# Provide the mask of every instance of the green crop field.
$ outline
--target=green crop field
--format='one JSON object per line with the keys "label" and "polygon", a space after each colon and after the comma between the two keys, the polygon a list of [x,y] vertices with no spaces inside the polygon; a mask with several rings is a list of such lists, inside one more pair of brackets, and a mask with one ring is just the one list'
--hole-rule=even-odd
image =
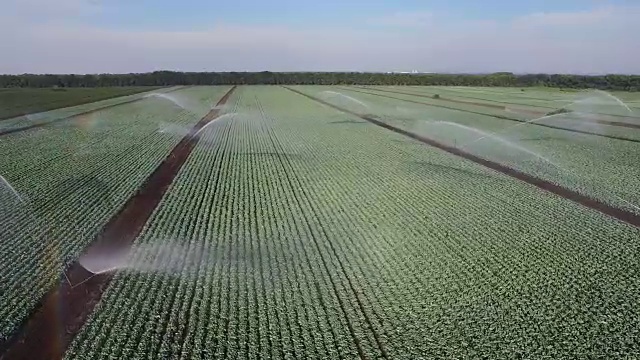
{"label": "green crop field", "polygon": [[[640,262],[640,161],[640,112],[632,103],[633,95],[592,91],[573,92],[547,89],[373,86],[198,86],[147,96],[132,102],[114,99],[43,113],[42,127],[0,136],[0,174],[5,180],[0,186],[0,354],[20,354],[20,344],[45,343],[67,359],[292,359],[635,358],[640,356]],[[38,316],[44,298],[56,302],[54,317]],[[116,235],[105,228],[133,232],[132,243],[123,244]],[[66,275],[79,266],[90,274],[81,283]],[[29,322],[52,327],[45,339]],[[89,313],[70,319],[70,304]],[[111,245],[97,250],[90,245],[99,241]],[[546,115],[563,107],[567,112]],[[129,225],[142,217],[141,226]]]}
{"label": "green crop field", "polygon": [[0,89],[0,120],[7,119],[19,116],[47,111],[60,108],[74,106],[137,93],[155,90],[158,87],[139,86],[141,87],[114,87],[92,88],[6,88]]}
{"label": "green crop field", "polygon": [[[191,126],[209,110],[208,100],[221,95],[228,87],[206,89],[198,88],[184,89],[173,94],[194,103],[188,112],[172,103],[155,97],[78,117],[54,126],[7,135],[0,138],[2,176],[22,195],[22,201],[7,201],[1,206],[3,242],[0,248],[2,288],[0,292],[0,339],[6,338],[60,275],[60,265],[76,258],[104,224],[139,187],[147,176],[167,155],[180,139],[179,135],[159,132],[167,124],[178,126]],[[3,186],[2,195],[6,200],[8,194]]]}
{"label": "green crop field", "polygon": [[[489,158],[562,185],[585,193],[637,213],[640,209],[634,204],[640,204],[640,195],[637,191],[640,186],[640,169],[637,165],[640,152],[640,127],[633,129],[596,123],[592,122],[594,118],[603,119],[599,115],[567,114],[534,121],[550,109],[541,109],[541,114],[516,113],[469,104],[448,103],[444,100],[429,99],[408,95],[355,88],[351,90],[341,90],[345,95],[354,97],[366,103],[369,109],[346,98],[339,99],[349,108],[374,113],[388,122],[416,133],[422,134],[465,149],[484,158]],[[640,124],[640,110],[621,119],[635,125]],[[323,89],[307,88],[309,93],[322,96]],[[592,111],[605,111],[613,105],[606,103],[601,109],[588,106]],[[627,140],[606,138],[602,135],[622,138]],[[433,92],[445,93],[440,89],[428,89]],[[548,98],[554,95],[553,91],[547,91]],[[585,105],[577,104],[578,109]],[[527,124],[522,122],[533,121]]]}

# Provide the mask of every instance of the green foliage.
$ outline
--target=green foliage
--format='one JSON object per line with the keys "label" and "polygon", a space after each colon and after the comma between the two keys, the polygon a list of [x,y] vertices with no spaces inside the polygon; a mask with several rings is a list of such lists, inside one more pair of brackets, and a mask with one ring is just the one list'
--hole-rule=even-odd
{"label": "green foliage", "polygon": [[0,120],[15,117],[26,114],[37,113],[54,109],[89,103],[116,97],[129,95],[141,92],[154,90],[158,87],[118,87],[96,88],[54,88],[29,89],[27,88],[10,88],[0,92]]}
{"label": "green foliage", "polygon": [[[28,315],[43,295],[59,280],[61,268],[81,253],[104,225],[138,189],[147,176],[163,161],[166,155],[180,140],[180,135],[158,132],[160,124],[168,123],[189,128],[210,110],[210,106],[229,88],[225,87],[194,88],[177,91],[175,95],[189,98],[193,106],[187,112],[160,98],[152,98],[76,117],[55,126],[3,136],[0,142],[0,172],[27,201],[21,206],[6,206],[6,188],[0,183],[0,288],[0,344],[4,341]],[[43,121],[67,111],[62,109],[51,111]],[[110,100],[82,105],[86,109],[92,106],[98,108]]]}
{"label": "green foliage", "polygon": [[459,86],[507,86],[511,87],[538,86],[577,88],[595,88],[607,90],[617,90],[636,91],[640,89],[640,75],[613,75],[599,76],[531,74],[523,75],[516,75],[506,72],[476,75],[468,74],[397,74],[352,72],[348,73],[310,72],[291,73],[283,72],[210,72],[192,73],[165,71],[158,71],[150,73],[125,74],[75,75],[36,75],[32,74],[14,75],[0,75],[0,87],[49,87],[53,86],[68,87],[140,86],[201,85],[256,84],[346,85],[350,84],[371,85],[426,85]]}
{"label": "green foliage", "polygon": [[[637,309],[632,305],[638,290],[638,230],[464,160],[417,143],[277,87],[243,87],[236,92],[230,108],[239,115],[209,127],[135,245],[137,249],[169,239],[193,251],[194,268],[186,266],[171,273],[119,273],[92,318],[75,340],[67,359],[147,358],[294,359],[382,358],[382,348],[390,359],[475,359],[615,357],[635,356],[640,346],[630,334],[638,333]],[[349,93],[371,104],[372,110],[393,109],[401,102]],[[295,87],[311,96],[329,88]],[[135,250],[134,257],[141,259],[163,255]],[[459,111],[446,110],[447,119],[458,120]]]}
{"label": "green foliage", "polygon": [[[507,139],[524,148],[547,158],[561,167],[557,167],[521,150],[506,146],[503,142],[486,138],[470,145],[468,149],[481,156],[500,162],[559,184],[631,211],[638,211],[632,205],[640,203],[640,197],[637,191],[640,186],[640,167],[624,165],[636,163],[635,154],[640,153],[640,131],[614,126],[605,126],[592,123],[592,119],[613,119],[638,124],[638,116],[632,118],[625,108],[601,94],[580,92],[568,94],[554,89],[542,88],[532,88],[525,94],[510,88],[426,88],[416,87],[402,92],[415,93],[420,97],[379,91],[379,95],[390,96],[394,99],[351,91],[343,93],[355,96],[361,101],[375,105],[376,112],[388,122],[412,130],[417,128],[430,136],[447,143],[453,144],[453,139],[457,137],[458,145],[473,141],[482,135],[452,126],[430,126],[422,120],[428,118],[452,122],[493,134],[505,134]],[[545,116],[550,112],[558,110],[559,99],[565,104],[594,96],[598,97],[594,104],[586,104],[589,113],[581,113],[581,103],[560,111],[575,110],[563,116],[546,119],[526,125],[519,123]],[[446,99],[465,100],[459,103],[432,100],[431,96],[435,90]],[[509,111],[483,106],[477,104],[493,104],[506,105]],[[589,133],[613,136],[631,140],[625,141],[589,135]],[[401,117],[395,109],[400,103],[405,110]],[[380,87],[381,90],[396,90]],[[626,204],[621,198],[631,202]]]}
{"label": "green foliage", "polygon": [[[71,344],[65,359],[379,359],[395,359],[632,358],[640,352],[640,312],[635,304],[640,285],[640,231],[596,212],[470,162],[416,142],[277,87],[239,87],[225,111],[237,115],[215,122],[201,134],[200,140],[134,245],[133,263],[161,265],[153,271],[146,267],[118,271],[89,321]],[[183,89],[176,94],[193,107],[187,112],[158,97],[78,117],[71,123],[1,138],[0,170],[33,205],[38,218],[49,227],[45,241],[33,216],[0,211],[0,233],[14,224],[17,235],[0,240],[0,340],[11,333],[59,278],[61,262],[76,257],[178,142],[181,136],[157,131],[162,123],[188,128],[204,115],[227,88]],[[395,100],[334,87],[300,86],[294,88],[314,96],[327,90],[343,92],[365,103],[377,117],[418,132],[429,118],[453,122],[493,133],[508,132],[509,137],[571,169],[571,175],[498,142],[485,141],[468,150],[566,185],[620,205],[609,193],[571,182],[580,177],[611,186],[615,193],[636,197],[640,182],[636,158],[640,148],[636,143],[580,135],[577,142],[570,131],[507,122],[504,110],[444,100],[474,97],[474,102],[514,103],[543,113],[556,105],[561,92],[531,88],[526,95],[514,88],[437,88],[443,99],[397,94]],[[450,126],[427,128],[426,135],[439,139],[475,140],[479,136]],[[429,94],[433,89],[414,88],[415,93]]]}

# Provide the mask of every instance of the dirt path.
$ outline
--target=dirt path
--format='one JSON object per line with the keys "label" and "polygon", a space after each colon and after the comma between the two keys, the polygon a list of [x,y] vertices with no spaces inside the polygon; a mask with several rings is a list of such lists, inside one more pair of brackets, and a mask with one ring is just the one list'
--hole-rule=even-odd
{"label": "dirt path", "polygon": [[437,141],[396,127],[374,118],[369,115],[363,115],[334,105],[312,96],[290,88],[286,87],[286,89],[305,97],[345,113],[351,114],[376,125],[399,134],[409,137],[452,154],[474,162],[552,193],[587,207],[593,209],[634,226],[640,228],[640,216],[628,211],[617,208],[572,190],[539,178],[490,160],[485,159],[458,148],[441,143]]}
{"label": "dirt path", "polygon": [[[112,272],[98,275],[94,275],[86,270],[76,261],[69,266],[56,287],[46,294],[39,306],[14,337],[5,344],[0,344],[0,350],[3,354],[0,359],[4,360],[23,359],[47,359],[54,360],[62,358],[69,344],[82,327],[107,288],[114,274]],[[103,228],[95,241],[84,251],[84,255],[127,250],[139,234],[183,165],[198,142],[197,131],[220,115],[220,111],[216,108],[203,117],[192,129],[174,148],[161,164],[149,176],[135,195],[131,197],[119,212],[115,214]],[[224,105],[236,88],[234,85],[215,105]]]}
{"label": "dirt path", "polygon": [[[118,103],[104,106],[94,109],[82,112],[72,115],[47,122],[39,123],[23,127],[10,129],[4,131],[0,130],[0,136],[2,136],[10,134],[47,126],[60,122],[72,119],[81,116],[86,115],[107,109],[119,106],[136,102],[143,100],[146,97],[142,96],[137,98],[131,99]],[[180,87],[163,92],[163,94],[169,93],[187,88],[188,87]]]}
{"label": "dirt path", "polygon": [[[354,89],[352,88],[341,88],[350,91],[370,95],[421,105],[425,106],[441,108],[492,117],[503,120],[521,123],[525,123],[525,121],[507,116],[494,114],[489,114],[481,112],[457,108],[449,106],[432,104],[419,101],[401,98],[388,95]],[[605,138],[638,143],[640,143],[640,140],[623,137],[619,136],[603,134],[586,130],[581,130],[568,128],[535,122],[531,122],[530,125],[567,131],[577,133],[591,135]]]}
{"label": "dirt path", "polygon": [[[358,86],[357,88],[389,93],[408,95],[418,97],[431,99],[433,100],[450,102],[492,108],[500,110],[506,110],[507,106],[496,105],[492,104],[468,101],[451,99],[440,97],[436,99],[428,95],[384,89],[362,87]],[[640,124],[627,123],[623,122],[603,120],[591,120],[588,122],[612,126],[640,129]],[[548,112],[525,109],[519,109],[514,111],[525,114],[529,114],[539,116],[545,116]],[[595,113],[599,115],[625,118],[630,119],[639,119],[636,117],[611,114],[607,114]],[[528,105],[521,104],[502,102],[508,104],[524,106]]]}

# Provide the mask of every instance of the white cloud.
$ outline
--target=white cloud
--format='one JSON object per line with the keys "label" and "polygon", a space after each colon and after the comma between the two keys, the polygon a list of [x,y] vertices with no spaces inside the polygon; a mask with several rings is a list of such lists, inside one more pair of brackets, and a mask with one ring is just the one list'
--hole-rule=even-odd
{"label": "white cloud", "polygon": [[[590,12],[533,14],[504,22],[488,21],[454,23],[438,19],[427,13],[414,14],[400,13],[377,23],[387,25],[366,29],[327,27],[301,29],[282,26],[220,24],[208,30],[198,31],[148,31],[121,29],[116,30],[59,20],[67,17],[62,11],[45,21],[11,24],[0,20],[0,73],[45,72],[61,73],[138,72],[165,69],[196,71],[271,70],[276,71],[337,70],[385,71],[389,70],[416,69],[427,71],[468,72],[512,71],[519,72],[620,73],[640,73],[640,50],[636,36],[640,31],[639,8],[599,8]],[[70,11],[89,4],[85,11],[95,5],[83,0],[63,0]],[[407,27],[401,32],[394,31],[396,26]],[[33,3],[45,0],[27,0]]]}

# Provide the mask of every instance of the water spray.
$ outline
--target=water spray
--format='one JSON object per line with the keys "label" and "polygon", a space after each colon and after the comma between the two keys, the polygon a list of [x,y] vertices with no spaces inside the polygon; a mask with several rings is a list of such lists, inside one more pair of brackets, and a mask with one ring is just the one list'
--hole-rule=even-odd
{"label": "water spray", "polygon": [[0,176],[0,181],[2,181],[5,185],[19,201],[20,203],[24,203],[24,201],[23,199],[15,188],[1,175]]}
{"label": "water spray", "polygon": [[144,98],[148,98],[155,97],[161,98],[167,100],[171,102],[177,106],[185,110],[189,111],[178,99],[171,95],[163,93],[151,93],[153,94],[148,94],[144,96]]}
{"label": "water spray", "polygon": [[[492,133],[486,132],[482,130],[457,123],[453,122],[441,121],[437,121],[433,124],[440,125],[445,125],[457,127],[468,131],[475,132],[484,136],[481,138],[491,138],[508,146],[524,152],[535,157],[560,169],[564,169],[562,167],[545,157],[531,150],[516,144],[508,140],[498,136]],[[460,148],[464,150],[464,146]]]}
{"label": "water spray", "polygon": [[487,138],[491,136],[497,136],[508,132],[515,128],[529,124],[533,124],[542,120],[551,118],[565,114],[570,112],[565,110],[565,111],[555,113],[553,112],[547,114],[541,117],[522,122],[518,124],[508,127],[504,131],[493,133],[487,133],[487,135],[483,136],[472,141],[462,146],[464,148],[475,143]]}
{"label": "water spray", "polygon": [[640,211],[640,207],[620,197],[616,195],[614,195],[614,197],[623,202],[627,204],[637,210]]}
{"label": "water spray", "polygon": [[341,97],[356,103],[361,106],[369,110],[369,106],[363,102],[357,99],[339,92],[333,91],[323,91],[322,93],[330,95],[335,96]]}
{"label": "water spray", "polygon": [[601,90],[596,90],[596,92],[600,93],[612,99],[622,106],[627,110],[629,114],[633,114],[633,112],[622,100],[617,97],[613,95],[608,92]]}
{"label": "water spray", "polygon": [[80,257],[78,263],[85,269],[90,272],[93,276],[121,270],[136,273],[155,273],[178,274],[188,271],[196,271],[202,267],[200,259],[209,255],[209,247],[198,247],[186,246],[175,240],[159,239],[153,239],[152,243],[140,244],[131,248],[100,251],[96,249]]}
{"label": "water spray", "polygon": [[214,123],[220,121],[227,118],[231,118],[239,114],[237,113],[228,113],[214,119],[201,128],[196,132],[193,135],[194,138],[198,136],[199,132],[200,133]]}

